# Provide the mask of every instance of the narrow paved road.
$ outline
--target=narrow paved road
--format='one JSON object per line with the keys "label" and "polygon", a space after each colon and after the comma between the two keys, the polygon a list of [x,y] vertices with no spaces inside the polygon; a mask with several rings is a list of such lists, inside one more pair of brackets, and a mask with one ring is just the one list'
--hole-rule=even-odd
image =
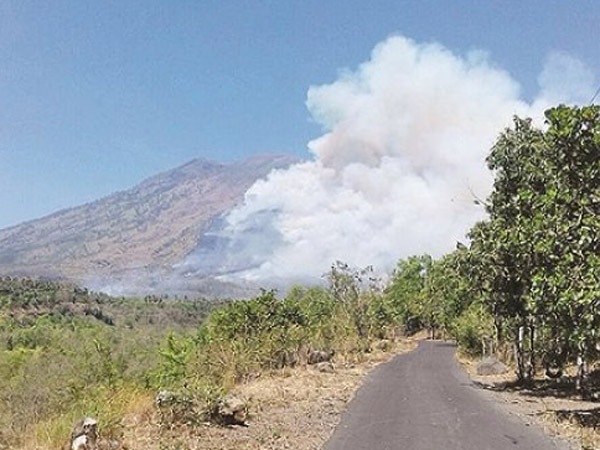
{"label": "narrow paved road", "polygon": [[539,429],[526,426],[516,418],[501,410],[470,382],[468,376],[459,367],[454,357],[455,349],[453,345],[441,342],[423,341],[414,352],[398,356],[375,371],[357,393],[325,449],[332,450],[503,450],[511,449],[544,450],[569,449],[566,444],[557,442],[543,435]]}

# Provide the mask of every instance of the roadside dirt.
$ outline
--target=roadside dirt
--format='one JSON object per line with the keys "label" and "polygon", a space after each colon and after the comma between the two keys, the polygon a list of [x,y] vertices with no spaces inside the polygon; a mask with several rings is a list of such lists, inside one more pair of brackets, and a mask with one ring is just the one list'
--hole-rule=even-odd
{"label": "roadside dirt", "polygon": [[248,426],[220,427],[207,424],[194,427],[180,427],[170,430],[161,429],[156,413],[150,411],[130,418],[126,427],[124,443],[128,449],[137,450],[229,450],[233,448],[240,450],[278,450],[282,449],[309,450],[320,449],[332,433],[348,403],[368,373],[378,365],[398,354],[413,350],[416,340],[404,340],[395,344],[389,352],[377,351],[362,355],[360,362],[335,361],[335,373],[321,373],[311,366],[278,371],[237,387],[233,394],[249,402],[251,417]]}
{"label": "roadside dirt", "polygon": [[472,381],[485,390],[493,401],[509,413],[517,416],[527,424],[536,424],[542,427],[548,434],[561,437],[570,441],[573,449],[590,450],[600,450],[600,403],[581,400],[579,396],[570,386],[565,384],[561,385],[551,380],[540,378],[536,379],[532,385],[526,388],[518,385],[513,371],[503,375],[480,376],[476,374],[476,362],[460,356],[460,363],[468,372]]}

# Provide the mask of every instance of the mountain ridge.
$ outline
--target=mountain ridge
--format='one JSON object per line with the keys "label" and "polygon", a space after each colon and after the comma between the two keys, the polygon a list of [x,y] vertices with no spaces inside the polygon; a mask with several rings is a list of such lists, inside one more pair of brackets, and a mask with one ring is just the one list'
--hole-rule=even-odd
{"label": "mountain ridge", "polygon": [[178,167],[146,178],[129,189],[122,190],[81,205],[68,208],[0,230],[0,275],[36,276],[68,280],[83,283],[90,280],[109,280],[113,277],[122,279],[128,271],[143,279],[151,272],[167,272],[171,266],[181,260],[198,245],[203,231],[216,218],[224,214],[243,201],[244,194],[255,181],[268,175],[273,169],[284,168],[298,161],[294,156],[262,154],[254,156],[246,160],[229,163],[214,162],[203,158],[196,158]]}

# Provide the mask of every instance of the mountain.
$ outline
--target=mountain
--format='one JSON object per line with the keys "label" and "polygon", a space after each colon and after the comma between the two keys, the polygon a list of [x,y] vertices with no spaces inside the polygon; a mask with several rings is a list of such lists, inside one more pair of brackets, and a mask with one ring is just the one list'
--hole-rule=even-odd
{"label": "mountain", "polygon": [[[169,273],[172,266],[181,261],[192,251],[197,248],[203,234],[212,222],[241,202],[246,191],[255,181],[266,176],[273,169],[286,167],[297,161],[294,157],[283,155],[262,155],[240,162],[225,164],[197,159],[177,168],[154,176],[129,189],[84,205],[60,211],[46,217],[21,224],[0,231],[0,274],[65,279],[101,288],[116,281],[136,280],[136,288],[129,289],[125,286],[122,291],[157,291],[157,279]],[[203,286],[209,290],[215,286]]]}

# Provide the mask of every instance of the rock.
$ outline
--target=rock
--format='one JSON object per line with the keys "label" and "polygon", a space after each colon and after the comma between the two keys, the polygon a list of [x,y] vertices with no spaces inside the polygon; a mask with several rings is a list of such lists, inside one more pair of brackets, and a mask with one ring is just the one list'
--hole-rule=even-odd
{"label": "rock", "polygon": [[509,370],[508,367],[493,357],[486,357],[481,361],[477,364],[476,369],[477,374],[485,376],[490,375],[497,375],[506,373]]}
{"label": "rock", "polygon": [[115,440],[109,440],[104,447],[105,448],[100,450],[118,450],[122,448],[121,443]]}
{"label": "rock", "polygon": [[558,379],[562,377],[563,375],[563,369],[560,367],[555,367],[547,366],[545,372],[546,377],[550,378],[551,379]]}
{"label": "rock", "polygon": [[391,342],[386,339],[382,339],[377,341],[373,344],[373,347],[377,350],[379,350],[384,352],[389,351],[391,347]]}
{"label": "rock", "polygon": [[88,417],[79,421],[74,425],[71,437],[71,443],[69,449],[72,450],[97,450],[98,448],[97,444],[98,438],[98,425],[96,420]]}
{"label": "rock", "polygon": [[319,363],[318,362],[315,366],[315,367],[319,372],[326,373],[334,373],[335,369],[333,365],[330,361],[324,361]]}
{"label": "rock", "polygon": [[155,399],[155,403],[160,413],[161,422],[164,424],[185,423],[193,423],[198,421],[198,416],[193,399],[188,396],[167,390],[161,390]]}
{"label": "rock", "polygon": [[173,392],[166,390],[161,390],[155,398],[155,402],[156,406],[160,408],[173,405],[177,400],[177,395]]}
{"label": "rock", "polygon": [[328,351],[314,350],[309,353],[308,358],[308,364],[311,365],[317,364],[322,362],[326,362],[331,360],[334,354],[334,350]]}
{"label": "rock", "polygon": [[248,407],[246,403],[237,397],[231,396],[227,396],[218,400],[215,405],[213,413],[213,419],[218,423],[224,425],[245,425],[248,417]]}

